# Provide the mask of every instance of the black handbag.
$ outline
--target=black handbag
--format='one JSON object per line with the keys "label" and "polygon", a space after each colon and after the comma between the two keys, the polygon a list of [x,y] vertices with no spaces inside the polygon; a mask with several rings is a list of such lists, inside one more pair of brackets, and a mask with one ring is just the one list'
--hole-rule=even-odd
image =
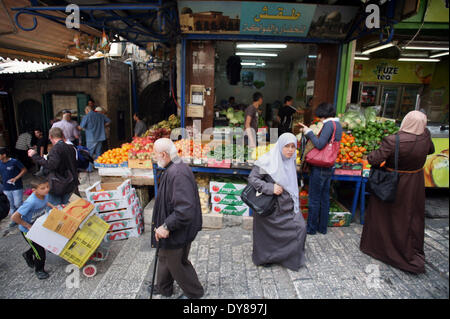
{"label": "black handbag", "polygon": [[243,202],[251,208],[253,212],[261,216],[267,216],[271,214],[275,211],[277,202],[277,198],[274,194],[268,195],[261,193],[256,190],[254,186],[249,183],[243,190],[240,196]]}
{"label": "black handbag", "polygon": [[371,192],[383,201],[388,202],[394,202],[396,197],[397,188],[399,176],[397,171],[398,167],[399,140],[399,134],[396,134],[395,157],[395,171],[389,171],[382,167],[380,168],[376,168],[372,167],[370,171],[368,182]]}

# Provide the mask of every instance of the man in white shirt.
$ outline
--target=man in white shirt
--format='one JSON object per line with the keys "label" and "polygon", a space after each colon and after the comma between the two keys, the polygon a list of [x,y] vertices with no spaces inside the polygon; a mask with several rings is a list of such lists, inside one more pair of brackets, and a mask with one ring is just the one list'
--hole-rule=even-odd
{"label": "man in white shirt", "polygon": [[57,122],[52,125],[52,128],[56,127],[60,128],[63,132],[66,139],[76,145],[75,141],[79,139],[79,133],[78,128],[77,130],[78,125],[77,123],[71,120],[71,111],[67,110],[63,110],[63,116],[62,120]]}

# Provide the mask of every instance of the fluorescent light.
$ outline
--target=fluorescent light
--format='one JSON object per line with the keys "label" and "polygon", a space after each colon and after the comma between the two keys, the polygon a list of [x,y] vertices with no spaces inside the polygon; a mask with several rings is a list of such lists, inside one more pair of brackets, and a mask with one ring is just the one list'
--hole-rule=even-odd
{"label": "fluorescent light", "polygon": [[440,53],[430,56],[430,58],[434,58],[443,56],[448,55],[449,55],[449,52],[442,52],[444,53]]}
{"label": "fluorescent light", "polygon": [[308,58],[317,58],[317,55],[308,55]]}
{"label": "fluorescent light", "polygon": [[72,55],[67,55],[67,58],[73,60],[79,60],[76,56]]}
{"label": "fluorescent light", "polygon": [[263,49],[282,49],[287,48],[287,45],[285,44],[264,44],[258,43],[260,44],[237,44],[237,48],[256,49],[258,48]]}
{"label": "fluorescent light", "polygon": [[370,60],[370,58],[368,57],[364,57],[356,56],[355,55],[354,60]]}
{"label": "fluorescent light", "polygon": [[257,64],[253,62],[241,62],[241,65],[244,66],[254,66]]}
{"label": "fluorescent light", "polygon": [[369,49],[366,50],[361,53],[364,55],[377,51],[394,46],[394,45],[392,42],[390,43],[376,47]]}
{"label": "fluorescent light", "polygon": [[279,55],[275,53],[269,53],[251,52],[237,52],[236,55],[247,56],[261,56],[272,57],[276,57]]}
{"label": "fluorescent light", "polygon": [[449,47],[440,47],[422,46],[405,46],[407,47],[402,47],[402,49],[415,50],[449,50]]}
{"label": "fluorescent light", "polygon": [[398,61],[402,61],[419,62],[438,62],[441,60],[439,59],[433,59],[417,58],[399,58]]}

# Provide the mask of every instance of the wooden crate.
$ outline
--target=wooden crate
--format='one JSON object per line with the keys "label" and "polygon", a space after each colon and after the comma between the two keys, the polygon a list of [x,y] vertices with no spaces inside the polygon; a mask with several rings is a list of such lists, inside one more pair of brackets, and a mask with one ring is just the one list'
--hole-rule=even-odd
{"label": "wooden crate", "polygon": [[134,160],[128,160],[128,167],[131,168],[153,169],[152,160],[136,160],[132,159]]}

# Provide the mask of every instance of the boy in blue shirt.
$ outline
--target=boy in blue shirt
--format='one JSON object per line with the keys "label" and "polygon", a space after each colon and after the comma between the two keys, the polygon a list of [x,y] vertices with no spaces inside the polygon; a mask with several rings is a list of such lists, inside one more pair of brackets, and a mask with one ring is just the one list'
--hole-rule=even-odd
{"label": "boy in blue shirt", "polygon": [[30,268],[35,268],[35,273],[39,279],[46,279],[50,276],[44,269],[46,254],[44,248],[25,237],[26,234],[31,227],[35,220],[40,215],[39,213],[44,212],[46,207],[54,208],[54,206],[48,202],[49,183],[47,179],[40,177],[35,177],[31,183],[33,194],[29,196],[18,210],[11,216],[11,220],[19,225],[19,228],[30,249],[24,253],[22,255]]}
{"label": "boy in blue shirt", "polygon": [[[8,156],[6,148],[0,148],[0,174],[2,178],[3,190],[8,199],[10,204],[10,208],[9,215],[11,215],[22,205],[23,199],[23,189],[22,176],[28,171],[21,162],[15,159]],[[10,227],[17,226],[13,221],[10,225]]]}

